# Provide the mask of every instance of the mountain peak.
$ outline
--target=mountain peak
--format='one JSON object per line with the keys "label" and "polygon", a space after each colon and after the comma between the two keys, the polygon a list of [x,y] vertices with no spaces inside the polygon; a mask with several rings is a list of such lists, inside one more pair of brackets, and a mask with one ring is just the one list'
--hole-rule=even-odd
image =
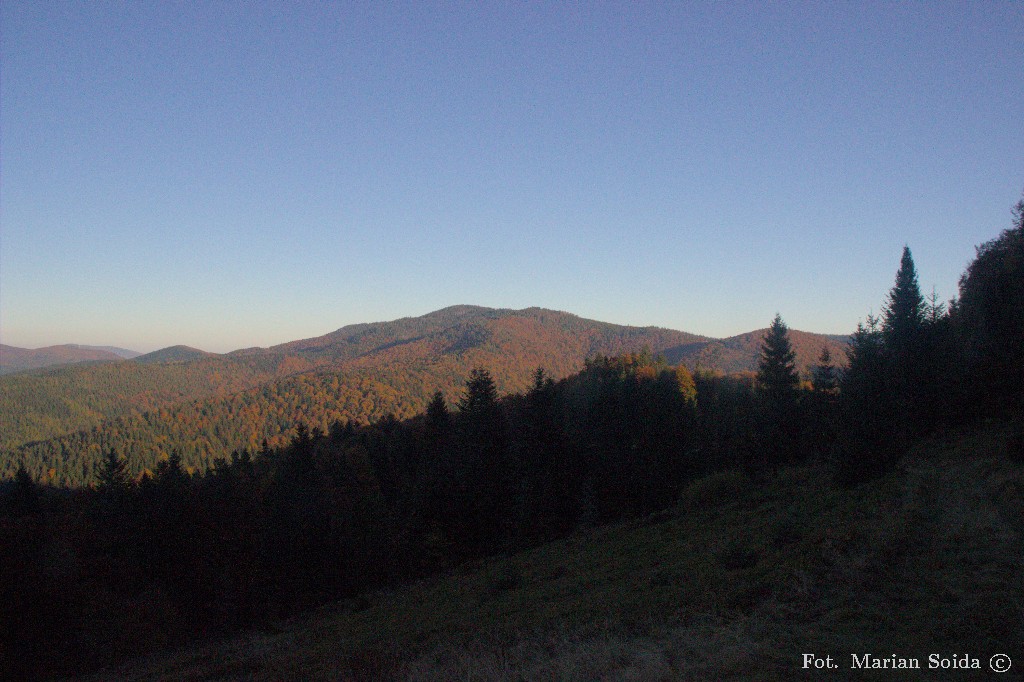
{"label": "mountain peak", "polygon": [[219,355],[184,345],[175,345],[152,352],[135,358],[135,362],[147,363],[185,362],[214,357]]}

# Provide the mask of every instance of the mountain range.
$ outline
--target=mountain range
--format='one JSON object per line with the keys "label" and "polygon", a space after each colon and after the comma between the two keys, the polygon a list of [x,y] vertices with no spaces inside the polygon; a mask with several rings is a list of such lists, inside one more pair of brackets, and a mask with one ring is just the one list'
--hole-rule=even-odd
{"label": "mountain range", "polygon": [[[322,336],[217,355],[185,346],[174,346],[128,360],[118,357],[94,357],[92,362],[10,373],[0,379],[0,475],[8,476],[23,461],[39,476],[69,483],[89,479],[93,462],[111,446],[126,455],[135,472],[148,469],[172,448],[179,451],[188,465],[201,469],[235,449],[257,450],[265,442],[272,446],[288,441],[298,421],[326,430],[336,421],[370,422],[390,414],[403,419],[422,411],[431,395],[439,389],[451,403],[457,400],[471,368],[488,368],[503,393],[524,390],[539,366],[556,379],[578,371],[588,357],[643,351],[663,355],[669,363],[727,372],[756,371],[763,329],[721,340],[659,327],[631,327],[585,319],[568,313],[538,308],[515,310],[458,305],[420,316],[385,322],[349,325]],[[805,374],[826,347],[837,364],[843,361],[846,337],[790,331],[798,369]]]}

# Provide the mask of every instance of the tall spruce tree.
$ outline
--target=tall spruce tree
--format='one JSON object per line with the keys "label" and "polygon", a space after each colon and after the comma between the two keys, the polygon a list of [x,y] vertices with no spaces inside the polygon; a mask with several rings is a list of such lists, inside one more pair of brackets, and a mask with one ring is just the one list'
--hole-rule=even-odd
{"label": "tall spruce tree", "polygon": [[497,388],[489,372],[481,368],[473,369],[466,383],[466,392],[459,402],[459,438],[461,446],[460,465],[454,473],[458,480],[456,510],[464,525],[461,531],[470,547],[479,548],[493,545],[501,539],[500,519],[502,510],[509,509],[513,468],[508,456],[508,444],[509,436],[498,400]]}
{"label": "tall spruce tree", "polygon": [[914,353],[925,324],[927,306],[920,289],[915,266],[909,247],[905,245],[894,285],[889,294],[882,316],[882,332],[887,350],[897,356],[904,356]]}
{"label": "tall spruce tree", "polygon": [[103,459],[97,471],[96,475],[101,489],[110,490],[122,490],[127,488],[130,484],[130,480],[125,460],[119,457],[116,451],[112,448]]}
{"label": "tall spruce tree", "polygon": [[795,365],[795,354],[789,338],[788,327],[777,313],[763,339],[757,377],[757,389],[759,400],[758,423],[760,462],[749,462],[757,466],[772,468],[795,459],[800,451],[798,406],[799,400],[799,378]]}
{"label": "tall spruce tree", "polygon": [[835,393],[838,383],[836,369],[832,361],[831,353],[827,347],[823,347],[817,363],[812,369],[812,383],[814,391],[818,393]]}
{"label": "tall spruce tree", "polygon": [[759,366],[757,376],[758,388],[767,401],[787,404],[796,401],[799,378],[795,365],[795,353],[790,342],[787,325],[783,321],[780,315],[776,314],[761,344]]}
{"label": "tall spruce tree", "polygon": [[838,480],[843,483],[856,483],[866,480],[882,471],[893,458],[892,428],[893,416],[887,379],[887,368],[883,335],[878,318],[868,314],[866,324],[859,323],[847,349],[848,365],[840,382],[840,449],[842,453],[836,473]]}
{"label": "tall spruce tree", "polygon": [[894,417],[894,444],[900,452],[907,448],[913,434],[922,432],[928,428],[922,413],[925,378],[924,337],[927,306],[920,289],[915,266],[909,247],[904,246],[894,285],[888,296],[882,318],[882,336],[888,377],[889,405]]}
{"label": "tall spruce tree", "polygon": [[441,391],[435,391],[426,409],[426,420],[428,427],[435,436],[446,433],[451,425],[451,417],[445,400]]}

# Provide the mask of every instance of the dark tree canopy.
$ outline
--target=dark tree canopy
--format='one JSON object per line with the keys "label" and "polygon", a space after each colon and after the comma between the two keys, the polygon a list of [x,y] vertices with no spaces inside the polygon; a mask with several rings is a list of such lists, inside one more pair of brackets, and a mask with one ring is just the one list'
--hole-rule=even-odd
{"label": "dark tree canopy", "polygon": [[1024,409],[1021,386],[1024,381],[1024,198],[1015,206],[1013,225],[998,237],[978,247],[976,258],[968,267],[959,284],[960,296],[955,315],[964,340],[967,365],[980,376],[977,399],[987,404]]}

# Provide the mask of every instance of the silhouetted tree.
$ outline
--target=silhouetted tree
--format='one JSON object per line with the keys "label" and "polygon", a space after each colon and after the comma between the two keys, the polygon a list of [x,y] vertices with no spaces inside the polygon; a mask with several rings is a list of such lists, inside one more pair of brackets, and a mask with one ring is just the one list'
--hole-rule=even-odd
{"label": "silhouetted tree", "polygon": [[795,365],[795,355],[789,337],[788,328],[778,313],[766,333],[761,345],[761,355],[756,379],[759,402],[760,464],[775,466],[795,458],[799,450],[799,417],[798,412],[799,388],[799,378]]}
{"label": "silhouetted tree", "polygon": [[904,357],[916,351],[920,335],[924,326],[927,307],[920,290],[915,266],[909,247],[904,246],[895,283],[888,296],[882,318],[882,332],[886,348],[897,357]]}
{"label": "silhouetted tree", "polygon": [[788,328],[778,313],[773,320],[761,344],[757,380],[758,389],[770,402],[787,404],[796,401],[799,378],[795,365],[795,353],[792,348],[788,333]]}
{"label": "silhouetted tree", "polygon": [[501,511],[508,509],[511,503],[514,468],[509,460],[508,435],[499,403],[496,386],[489,372],[481,367],[471,371],[464,394],[459,403],[460,462],[455,474],[457,482],[456,494],[467,542],[470,547],[477,548],[492,546],[502,538]]}
{"label": "silhouetted tree", "polygon": [[892,433],[892,411],[890,405],[884,340],[878,318],[869,314],[865,324],[859,323],[847,347],[848,365],[840,383],[841,433],[841,448],[837,477],[841,483],[856,483],[876,475],[891,461],[893,452]]}
{"label": "silhouetted tree", "polygon": [[931,293],[927,298],[925,310],[925,320],[926,326],[931,327],[940,323],[945,317],[947,313],[947,306],[940,300],[937,292],[934,286]]}
{"label": "silhouetted tree", "polygon": [[40,493],[37,485],[22,463],[16,472],[12,488],[9,494],[5,511],[15,518],[36,514],[40,511]]}
{"label": "silhouetted tree", "polygon": [[926,426],[920,409],[924,391],[922,386],[926,380],[923,359],[926,304],[920,290],[915,266],[909,247],[904,246],[894,285],[889,294],[883,311],[881,328],[887,362],[888,386],[888,406],[893,411],[892,438],[898,451],[905,450],[913,433],[922,431]]}
{"label": "silhouetted tree", "polygon": [[426,408],[426,419],[428,427],[434,434],[440,434],[447,433],[451,425],[451,416],[443,395],[440,391],[436,391],[432,396]]}
{"label": "silhouetted tree", "polygon": [[830,351],[827,347],[823,347],[818,359],[817,364],[812,367],[812,385],[815,392],[830,394],[835,393],[838,387],[838,382],[836,369],[833,363]]}
{"label": "silhouetted tree", "polygon": [[101,462],[97,472],[97,477],[101,489],[106,490],[122,490],[127,488],[130,483],[125,460],[120,457],[114,449],[110,449],[107,454]]}
{"label": "silhouetted tree", "polygon": [[811,451],[822,457],[828,455],[835,442],[838,431],[838,371],[834,364],[831,353],[827,347],[823,347],[816,364],[811,368],[812,385],[813,391],[808,397],[809,404],[808,417],[804,425],[804,440]]}

